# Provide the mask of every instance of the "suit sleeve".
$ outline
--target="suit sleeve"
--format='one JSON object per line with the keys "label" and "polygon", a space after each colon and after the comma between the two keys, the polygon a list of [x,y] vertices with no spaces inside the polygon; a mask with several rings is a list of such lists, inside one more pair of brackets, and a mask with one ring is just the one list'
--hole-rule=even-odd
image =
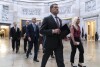
{"label": "suit sleeve", "polygon": [[40,33],[44,35],[52,35],[52,29],[49,29],[48,26],[48,20],[47,22],[48,18],[44,18],[42,24],[41,28],[40,29]]}
{"label": "suit sleeve", "polygon": [[10,28],[10,37],[12,37],[12,28]]}
{"label": "suit sleeve", "polygon": [[39,27],[37,25],[37,29],[38,39],[39,37]]}
{"label": "suit sleeve", "polygon": [[24,37],[24,27],[22,27],[22,37]]}
{"label": "suit sleeve", "polygon": [[18,29],[18,38],[22,37],[21,36],[21,32],[19,28]]}
{"label": "suit sleeve", "polygon": [[30,28],[28,24],[26,31],[26,34],[29,38],[30,36],[30,30],[29,32]]}

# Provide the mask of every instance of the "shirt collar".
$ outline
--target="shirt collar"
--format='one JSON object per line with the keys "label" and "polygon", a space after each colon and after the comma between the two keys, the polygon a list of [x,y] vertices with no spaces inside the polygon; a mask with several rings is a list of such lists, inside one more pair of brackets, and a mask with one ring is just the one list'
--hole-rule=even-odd
{"label": "shirt collar", "polygon": [[17,26],[15,27],[14,25],[14,28],[17,28]]}
{"label": "shirt collar", "polygon": [[33,26],[35,23],[32,23]]}
{"label": "shirt collar", "polygon": [[51,14],[54,19],[56,16],[55,15],[51,13]]}

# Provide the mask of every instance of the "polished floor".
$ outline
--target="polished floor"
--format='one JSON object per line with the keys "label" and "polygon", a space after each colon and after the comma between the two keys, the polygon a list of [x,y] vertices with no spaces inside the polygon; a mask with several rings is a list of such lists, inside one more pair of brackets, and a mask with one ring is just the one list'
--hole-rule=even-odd
{"label": "polished floor", "polygon": [[[42,52],[42,46],[39,51],[39,55],[38,58],[40,62],[34,62],[33,59],[33,55],[35,54],[30,55],[30,56],[27,60],[25,54],[23,50],[23,40],[21,40],[21,44],[19,53],[17,54],[14,52],[12,52],[11,43],[11,41],[7,38],[5,38],[1,39],[0,37],[0,67],[40,67],[41,62],[43,53]],[[87,66],[85,67],[100,67],[100,42],[95,42],[91,41],[93,42],[88,42],[88,43],[85,41],[83,41],[85,53],[84,52],[85,59],[85,63],[83,64]],[[63,41],[64,45],[64,58],[65,62],[63,63],[65,63],[65,67],[71,67],[70,64],[70,54],[71,50],[70,46],[69,41]],[[46,67],[57,67],[55,59],[53,59],[50,57],[47,63]],[[77,65],[78,61],[78,50],[75,57],[75,65]],[[33,53],[33,50],[32,51]]]}

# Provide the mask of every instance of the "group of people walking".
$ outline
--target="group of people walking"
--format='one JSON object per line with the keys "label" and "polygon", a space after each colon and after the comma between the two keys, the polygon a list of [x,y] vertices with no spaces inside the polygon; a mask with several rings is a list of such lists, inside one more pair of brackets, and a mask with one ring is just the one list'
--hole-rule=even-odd
{"label": "group of people walking", "polygon": [[[36,22],[36,17],[32,18],[32,23],[29,24],[29,21],[26,21],[26,25],[24,27],[23,25],[22,32],[22,36],[24,40],[24,51],[26,54],[27,59],[31,53],[32,47],[33,49],[33,43],[34,45],[34,56],[33,61],[39,62],[38,58],[36,57],[38,57],[39,43],[39,39],[40,33],[43,37],[43,53],[44,53],[42,58],[41,67],[46,67],[46,64],[51,54],[51,56],[55,55],[55,58],[57,63],[57,67],[65,67],[63,54],[63,50],[64,46],[63,48],[62,38],[60,37],[61,33],[60,27],[61,29],[62,25],[62,21],[57,15],[59,12],[58,8],[58,4],[52,4],[50,7],[50,9],[51,15],[48,16],[44,18],[42,24],[40,28],[35,24]],[[74,59],[76,52],[77,47],[79,50],[79,61],[78,65],[79,67],[83,67],[82,63],[84,63],[84,50],[82,42],[80,37],[81,33],[80,26],[79,27],[80,19],[79,17],[76,17],[72,19],[72,24],[70,28],[70,32],[71,38],[70,42],[72,51],[71,52],[70,58],[71,66],[73,67],[77,67],[75,66],[74,65]],[[14,23],[14,27],[12,27],[10,31],[10,35],[12,39],[12,47],[14,52],[15,48],[15,42],[16,44],[16,53],[18,53],[20,44],[20,37],[21,31],[19,29],[16,25],[16,23]],[[28,46],[28,49],[25,47]]]}

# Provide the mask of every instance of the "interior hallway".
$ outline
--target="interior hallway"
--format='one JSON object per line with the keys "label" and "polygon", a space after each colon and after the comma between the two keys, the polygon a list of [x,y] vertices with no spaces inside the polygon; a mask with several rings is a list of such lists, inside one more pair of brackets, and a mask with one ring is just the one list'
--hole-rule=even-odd
{"label": "interior hallway", "polygon": [[[40,62],[33,62],[33,55],[34,54],[30,55],[30,56],[27,60],[26,58],[26,54],[24,53],[23,46],[23,40],[21,40],[21,44],[20,49],[18,54],[15,53],[17,52],[12,52],[11,43],[11,42],[8,38],[2,39],[0,37],[0,67],[40,67],[41,62],[43,53],[42,52],[42,48],[40,48],[38,57]],[[85,61],[84,65],[86,65],[86,67],[100,67],[100,42],[88,42],[88,43],[84,41],[83,41],[85,53],[84,55],[85,57]],[[70,64],[70,56],[71,50],[70,46],[69,41],[63,41],[64,45],[64,53],[65,67],[71,67]],[[53,60],[50,56],[49,62],[48,60],[47,65],[46,67],[57,67],[55,60],[54,58]],[[75,65],[77,65],[78,61],[78,50],[75,58],[76,63],[75,61]],[[33,53],[33,50],[32,52]]]}

